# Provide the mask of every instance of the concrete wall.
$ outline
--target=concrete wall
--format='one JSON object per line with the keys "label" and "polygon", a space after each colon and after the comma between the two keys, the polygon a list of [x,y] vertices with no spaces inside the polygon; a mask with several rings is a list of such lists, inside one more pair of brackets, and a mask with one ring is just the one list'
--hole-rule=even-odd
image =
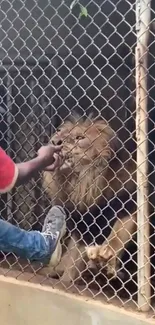
{"label": "concrete wall", "polygon": [[5,325],[64,325],[107,325],[133,325],[143,325],[152,324],[155,322],[143,317],[143,315],[135,315],[129,312],[126,312],[122,309],[92,301],[87,301],[83,299],[53,290],[51,288],[19,281],[0,276],[0,303],[1,307],[0,316],[0,324]]}

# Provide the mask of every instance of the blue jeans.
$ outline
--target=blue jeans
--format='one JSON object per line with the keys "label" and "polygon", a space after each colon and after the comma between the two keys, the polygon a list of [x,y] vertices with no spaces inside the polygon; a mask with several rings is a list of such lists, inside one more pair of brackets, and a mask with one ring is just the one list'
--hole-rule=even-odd
{"label": "blue jeans", "polygon": [[2,251],[5,253],[14,253],[18,256],[25,259],[29,259],[31,261],[39,261],[45,264],[48,263],[52,254],[55,249],[55,241],[52,241],[52,238],[44,238],[44,237],[41,232],[35,231],[26,231],[15,226],[7,222],[0,219],[0,251]]}

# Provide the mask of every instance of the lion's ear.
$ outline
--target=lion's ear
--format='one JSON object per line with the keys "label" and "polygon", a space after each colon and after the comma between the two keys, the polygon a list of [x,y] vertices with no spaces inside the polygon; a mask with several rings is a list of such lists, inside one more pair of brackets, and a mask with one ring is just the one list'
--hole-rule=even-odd
{"label": "lion's ear", "polygon": [[109,147],[112,156],[116,153],[119,148],[120,148],[121,144],[119,140],[116,132],[112,129],[108,123],[103,120],[104,121],[100,121],[97,126],[98,129],[102,135],[104,143]]}
{"label": "lion's ear", "polygon": [[68,118],[69,122],[71,122],[73,125],[79,122],[82,118],[82,116],[76,112],[75,112],[71,114],[70,114]]}

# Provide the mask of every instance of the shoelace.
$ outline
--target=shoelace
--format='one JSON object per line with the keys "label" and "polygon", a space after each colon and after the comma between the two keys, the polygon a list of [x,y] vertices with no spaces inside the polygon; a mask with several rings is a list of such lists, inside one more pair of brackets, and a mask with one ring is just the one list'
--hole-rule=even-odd
{"label": "shoelace", "polygon": [[53,239],[57,239],[59,235],[59,232],[57,231],[55,231],[54,235],[51,231],[50,225],[47,225],[46,231],[42,233],[44,236],[49,236]]}
{"label": "shoelace", "polygon": [[44,231],[48,233],[49,232],[50,234],[51,230],[51,225],[48,223],[46,227],[46,231]]}
{"label": "shoelace", "polygon": [[52,225],[54,229],[55,225],[56,227],[56,222],[54,219],[52,222],[48,222],[46,226],[46,230],[44,232],[51,235],[52,233]]}

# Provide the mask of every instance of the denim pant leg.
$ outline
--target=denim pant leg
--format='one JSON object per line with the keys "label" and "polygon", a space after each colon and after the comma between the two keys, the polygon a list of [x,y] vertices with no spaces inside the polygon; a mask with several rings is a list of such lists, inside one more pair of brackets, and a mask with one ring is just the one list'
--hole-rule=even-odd
{"label": "denim pant leg", "polygon": [[0,219],[0,251],[12,253],[14,253],[18,256],[23,258],[28,259],[31,261],[38,261],[42,262],[46,264],[49,260],[53,251],[54,251],[55,247],[55,240],[52,244],[51,240],[45,240],[45,239],[41,233],[37,231],[26,231],[19,228],[7,222]]}

